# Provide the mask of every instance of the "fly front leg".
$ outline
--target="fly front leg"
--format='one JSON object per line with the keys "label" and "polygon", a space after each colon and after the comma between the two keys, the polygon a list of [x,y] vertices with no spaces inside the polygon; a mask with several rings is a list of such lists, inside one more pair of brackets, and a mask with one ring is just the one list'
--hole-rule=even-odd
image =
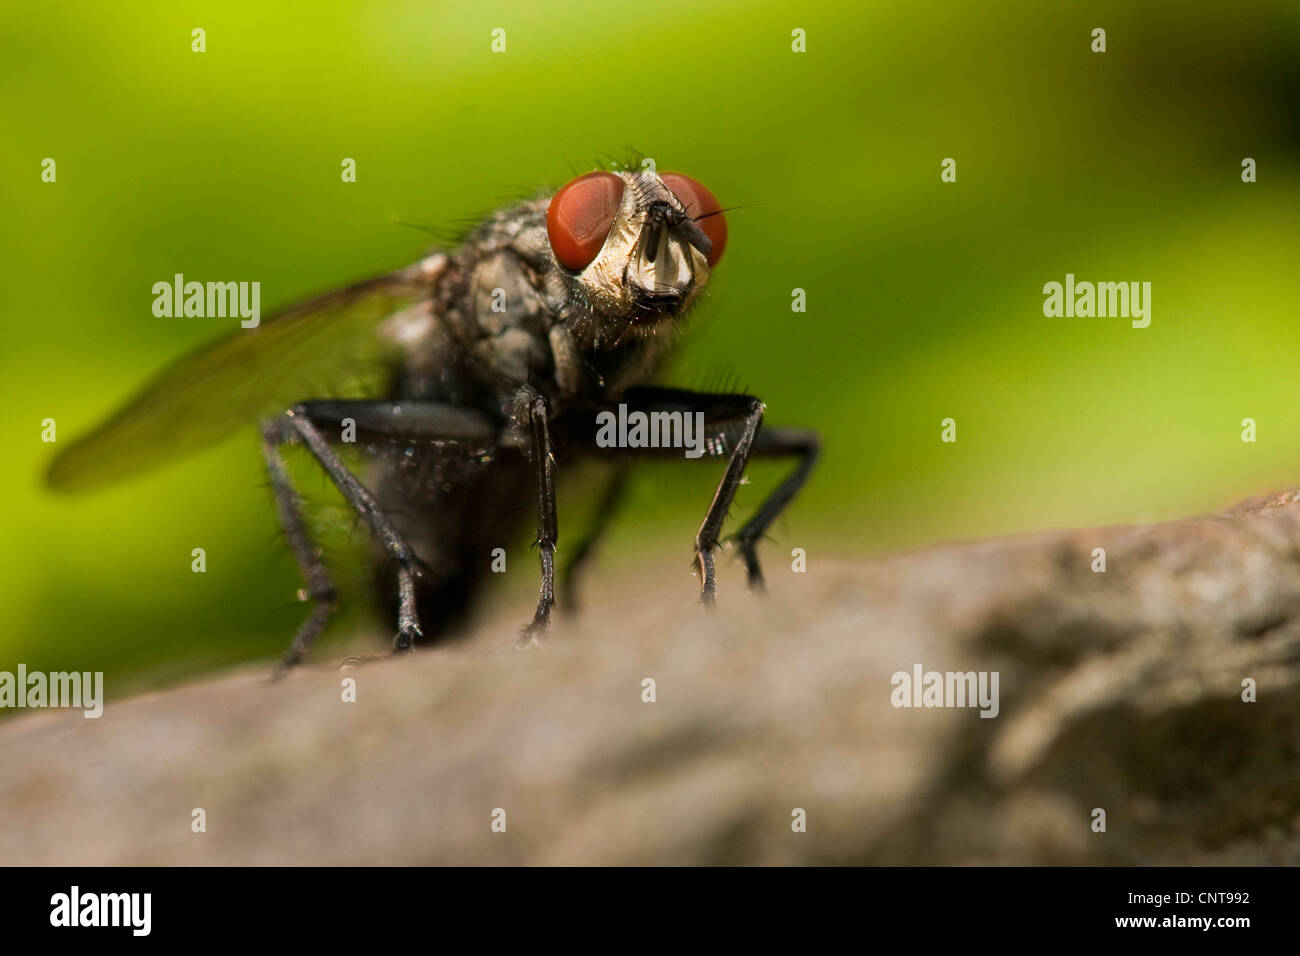
{"label": "fly front leg", "polygon": [[732,450],[726,469],[695,538],[695,555],[701,578],[701,602],[709,606],[716,602],[716,580],[714,551],[718,546],[721,529],[739,487],[766,409],[761,401],[751,398],[742,431]]}
{"label": "fly front leg", "polygon": [[539,549],[541,569],[541,580],[538,603],[533,619],[521,632],[520,643],[525,644],[547,629],[554,604],[554,556],[558,534],[554,472],[555,466],[548,425],[548,409],[544,398],[534,394],[528,399],[527,416],[531,440],[531,451],[536,465],[539,499],[537,545]]}
{"label": "fly front leg", "polygon": [[290,645],[282,666],[289,667],[300,661],[338,604],[333,585],[306,530],[299,501],[278,448],[288,442],[301,441],[353,509],[365,520],[389,557],[397,564],[398,590],[398,632],[394,640],[394,652],[409,651],[422,634],[416,609],[416,578],[421,574],[419,560],[377,505],[375,499],[335,453],[325,431],[340,428],[345,418],[352,422],[361,440],[438,440],[483,445],[495,438],[495,425],[480,413],[452,406],[418,402],[330,401],[305,401],[263,426],[263,446],[283,528],[308,584],[308,592],[317,605]]}
{"label": "fly front leg", "polygon": [[[654,415],[662,412],[704,416],[704,450],[714,456],[728,454],[728,466],[695,540],[695,562],[701,576],[701,600],[708,605],[716,599],[716,581],[713,557],[722,525],[749,460],[758,457],[798,457],[797,465],[734,536],[747,572],[747,583],[752,590],[762,590],[763,578],[756,550],[757,542],[803,486],[815,466],[820,450],[820,438],[814,430],[794,428],[760,429],[765,406],[754,397],[737,394],[707,394],[667,388],[631,388],[625,397],[628,408]],[[662,448],[639,450],[638,454],[663,457],[682,453]]]}
{"label": "fly front leg", "polygon": [[[690,457],[701,457],[706,450],[713,454],[726,453],[726,445],[730,444],[727,466],[695,538],[694,559],[700,578],[700,601],[708,606],[716,602],[716,578],[715,555],[722,527],[740,485],[763,419],[765,405],[755,397],[741,394],[714,394],[667,388],[647,387],[629,389],[624,398],[628,409],[654,414],[690,416],[690,423],[703,422],[703,427],[694,436],[698,446]],[[740,432],[729,443],[726,426],[738,423]],[[686,436],[686,419],[682,419],[682,436]]]}

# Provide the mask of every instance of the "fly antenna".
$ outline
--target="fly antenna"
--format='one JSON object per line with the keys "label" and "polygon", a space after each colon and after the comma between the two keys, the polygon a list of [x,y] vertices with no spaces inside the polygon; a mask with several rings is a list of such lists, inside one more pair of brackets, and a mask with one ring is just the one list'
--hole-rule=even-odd
{"label": "fly antenna", "polygon": [[706,213],[693,217],[692,221],[696,222],[720,214],[744,209],[751,207],[748,205],[739,206],[725,207],[712,212]]}

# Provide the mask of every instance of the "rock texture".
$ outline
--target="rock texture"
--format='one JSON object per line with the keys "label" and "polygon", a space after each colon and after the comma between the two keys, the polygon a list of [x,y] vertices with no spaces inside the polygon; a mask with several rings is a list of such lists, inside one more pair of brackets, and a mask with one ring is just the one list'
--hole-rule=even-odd
{"label": "rock texture", "polygon": [[[726,561],[718,610],[697,608],[688,575],[640,579],[631,568],[601,570],[586,613],[559,626],[543,648],[514,649],[514,627],[527,614],[517,606],[485,622],[470,641],[339,671],[337,650],[327,646],[312,665],[274,684],[263,668],[124,700],[110,696],[101,720],[47,710],[0,721],[0,862],[7,864],[300,864],[1299,863],[1300,840],[1300,493],[1289,493],[1204,520],[945,546],[871,562],[809,557],[807,574],[793,574],[775,547],[767,551],[771,592],[760,598],[743,594],[739,568]],[[894,708],[890,675],[918,664],[928,671],[998,671],[999,715],[983,720],[973,708]],[[206,833],[191,832],[192,809],[205,809]],[[341,700],[345,677],[356,679],[356,703]],[[807,832],[791,831],[795,808],[806,811]],[[1257,702],[1241,700],[1246,677],[1257,683]],[[1106,810],[1106,832],[1093,832],[1094,808]],[[1095,548],[1105,548],[1106,572],[1093,572]],[[506,832],[491,829],[496,809],[505,810]],[[642,701],[646,678],[655,680],[655,702]]]}

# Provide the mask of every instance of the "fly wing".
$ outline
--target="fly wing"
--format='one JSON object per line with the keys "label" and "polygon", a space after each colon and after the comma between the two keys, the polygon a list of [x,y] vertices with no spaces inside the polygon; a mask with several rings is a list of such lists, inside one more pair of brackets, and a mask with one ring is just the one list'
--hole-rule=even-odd
{"label": "fly wing", "polygon": [[377,396],[385,386],[388,351],[377,332],[382,320],[430,293],[430,276],[418,265],[319,296],[264,319],[255,329],[240,329],[165,368],[123,408],[101,426],[62,449],[51,464],[46,480],[52,488],[68,492],[89,490],[136,475],[162,463],[206,448],[237,430],[276,414],[307,398],[360,398]]}

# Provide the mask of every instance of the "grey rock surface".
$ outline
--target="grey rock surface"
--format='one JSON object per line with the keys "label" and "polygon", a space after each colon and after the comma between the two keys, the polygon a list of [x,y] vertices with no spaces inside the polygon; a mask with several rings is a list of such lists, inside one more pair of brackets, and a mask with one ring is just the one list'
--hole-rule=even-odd
{"label": "grey rock surface", "polygon": [[[278,683],[267,682],[270,665],[124,700],[110,696],[99,721],[66,710],[31,713],[0,721],[0,862],[7,864],[1106,864],[1300,863],[1300,493],[1252,503],[1225,515],[1168,525],[1061,533],[938,547],[871,562],[810,557],[806,575],[768,549],[769,594],[746,595],[736,565],[725,561],[717,611],[696,607],[690,576],[639,578],[629,569],[606,569],[585,613],[559,625],[542,648],[514,649],[517,606],[494,614],[466,642],[341,670],[336,646],[316,651],[314,663]],[[985,720],[975,708],[895,708],[891,675],[923,670],[999,672],[999,715]],[[192,809],[205,809],[206,833],[191,832]],[[356,703],[342,702],[343,679],[356,679]],[[1106,549],[1106,572],[1093,572],[1095,547]],[[1256,703],[1241,700],[1246,678],[1256,682]],[[791,830],[796,808],[806,812],[806,833]],[[1092,829],[1095,808],[1106,811],[1106,832]],[[496,809],[505,810],[506,832],[491,829]],[[642,701],[646,678],[655,680],[655,702]]]}

